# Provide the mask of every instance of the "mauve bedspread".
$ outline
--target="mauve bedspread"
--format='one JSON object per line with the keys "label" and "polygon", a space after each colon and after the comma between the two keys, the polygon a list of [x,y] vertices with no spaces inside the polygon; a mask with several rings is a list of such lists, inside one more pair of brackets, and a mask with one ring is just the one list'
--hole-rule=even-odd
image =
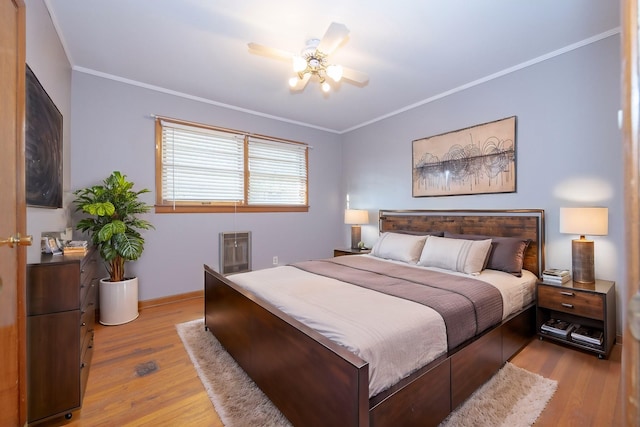
{"label": "mauve bedspread", "polygon": [[295,263],[294,267],[316,274],[328,277],[415,302],[432,308],[442,316],[447,329],[448,348],[450,350],[502,320],[503,307],[502,296],[494,286],[467,276],[455,275],[384,262],[371,257],[348,256],[328,259]]}

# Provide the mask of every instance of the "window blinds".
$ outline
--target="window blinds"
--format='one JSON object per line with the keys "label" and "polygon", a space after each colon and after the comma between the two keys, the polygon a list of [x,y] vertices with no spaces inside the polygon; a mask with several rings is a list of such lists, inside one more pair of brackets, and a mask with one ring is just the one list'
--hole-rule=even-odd
{"label": "window blinds", "polygon": [[161,158],[161,179],[163,204],[231,204],[266,206],[307,206],[307,145],[252,136],[161,120],[162,137]]}
{"label": "window blinds", "polygon": [[225,202],[235,202],[242,201],[244,197],[244,155],[243,140],[241,136],[205,129],[192,130],[172,123],[163,124],[162,131],[162,194],[163,200],[174,202],[192,201]]}
{"label": "window blinds", "polygon": [[248,204],[253,205],[275,204],[280,205],[306,205],[307,174],[306,159],[307,147],[304,145],[278,142],[249,137],[248,142],[248,164],[249,173],[248,186]]}

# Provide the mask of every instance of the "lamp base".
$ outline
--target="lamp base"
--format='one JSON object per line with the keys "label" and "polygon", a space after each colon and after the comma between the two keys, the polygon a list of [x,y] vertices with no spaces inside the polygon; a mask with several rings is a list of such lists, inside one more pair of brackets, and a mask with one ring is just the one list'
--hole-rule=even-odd
{"label": "lamp base", "polygon": [[361,226],[359,225],[352,225],[351,230],[351,248],[354,249],[358,249],[358,245],[361,240]]}
{"label": "lamp base", "polygon": [[594,242],[591,240],[581,239],[572,240],[572,269],[573,281],[585,284],[590,284],[595,283],[594,258]]}

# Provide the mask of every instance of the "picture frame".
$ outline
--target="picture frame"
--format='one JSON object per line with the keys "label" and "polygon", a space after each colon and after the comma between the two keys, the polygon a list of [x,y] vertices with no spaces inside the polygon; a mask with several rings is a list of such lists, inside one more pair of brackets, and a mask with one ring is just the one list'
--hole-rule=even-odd
{"label": "picture frame", "polygon": [[26,65],[26,101],[25,142],[26,204],[33,207],[62,208],[63,182],[63,149],[62,145],[63,131],[63,119],[62,115],[29,66]]}
{"label": "picture frame", "polygon": [[500,193],[516,192],[516,115],[506,118],[412,141],[412,197],[422,197]]}

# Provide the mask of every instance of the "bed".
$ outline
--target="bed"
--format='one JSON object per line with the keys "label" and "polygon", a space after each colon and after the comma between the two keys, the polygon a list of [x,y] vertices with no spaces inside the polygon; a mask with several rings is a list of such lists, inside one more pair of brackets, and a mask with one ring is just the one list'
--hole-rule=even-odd
{"label": "bed", "polygon": [[[522,307],[501,317],[495,324],[482,328],[480,333],[459,339],[448,345],[425,365],[411,371],[409,375],[371,394],[369,370],[377,369],[356,354],[294,316],[239,284],[240,276],[224,277],[205,265],[204,274],[205,296],[205,327],[212,332],[237,362],[294,425],[350,426],[437,425],[527,343],[534,334],[534,303],[529,301]],[[446,210],[412,211],[380,210],[379,215],[380,236],[421,236],[431,233],[426,242],[449,242],[454,239],[485,241],[487,236],[492,236],[491,251],[495,252],[500,238],[527,241],[521,254],[521,267],[535,278],[539,277],[544,265],[544,212],[540,210]],[[364,256],[357,256],[349,262],[368,263]],[[336,260],[327,260],[322,265],[344,264]],[[487,257],[488,268],[496,264]]]}

